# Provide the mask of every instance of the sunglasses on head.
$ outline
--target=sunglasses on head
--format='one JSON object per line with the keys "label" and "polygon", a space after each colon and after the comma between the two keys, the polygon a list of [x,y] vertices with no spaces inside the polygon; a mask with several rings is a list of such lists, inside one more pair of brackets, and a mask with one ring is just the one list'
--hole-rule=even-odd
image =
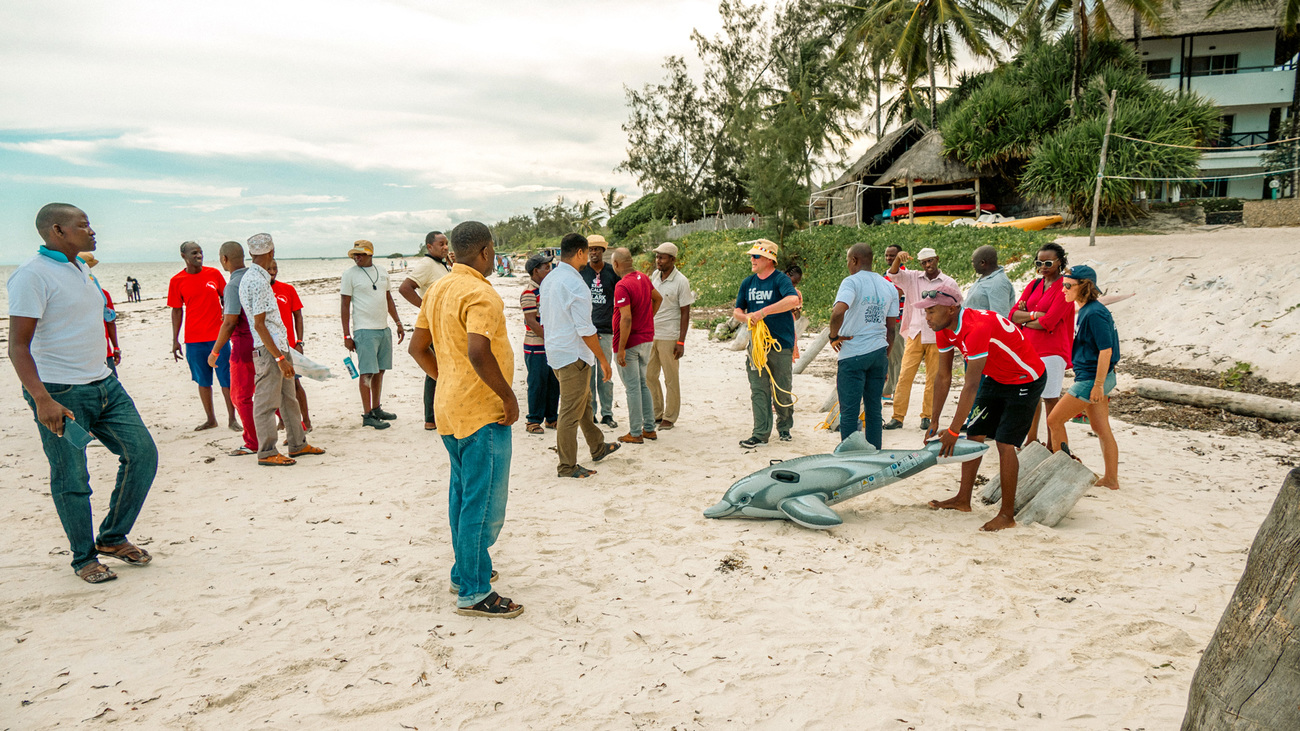
{"label": "sunglasses on head", "polygon": [[951,294],[938,290],[928,290],[921,293],[922,299],[936,299],[941,296],[946,297],[950,299],[954,299]]}

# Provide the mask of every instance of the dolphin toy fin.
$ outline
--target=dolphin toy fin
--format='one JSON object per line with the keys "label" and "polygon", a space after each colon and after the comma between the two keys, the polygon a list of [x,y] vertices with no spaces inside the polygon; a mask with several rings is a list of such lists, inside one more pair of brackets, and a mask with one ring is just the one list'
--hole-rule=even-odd
{"label": "dolphin toy fin", "polygon": [[866,441],[865,434],[861,431],[856,431],[848,438],[841,442],[833,451],[834,454],[861,453],[873,453],[879,451],[872,445]]}
{"label": "dolphin toy fin", "polygon": [[819,494],[808,494],[796,497],[788,498],[778,503],[778,509],[792,521],[807,528],[816,529],[827,529],[842,524],[842,520],[837,513],[827,506],[824,497]]}

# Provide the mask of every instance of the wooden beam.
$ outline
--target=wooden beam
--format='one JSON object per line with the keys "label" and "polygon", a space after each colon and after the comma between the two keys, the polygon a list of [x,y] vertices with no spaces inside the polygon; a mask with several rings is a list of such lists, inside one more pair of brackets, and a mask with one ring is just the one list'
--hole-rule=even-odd
{"label": "wooden beam", "polygon": [[1258,417],[1280,422],[1300,421],[1300,402],[1218,389],[1177,383],[1156,379],[1139,379],[1134,384],[1134,389],[1139,396],[1156,400],[1208,408],[1218,408],[1246,416]]}

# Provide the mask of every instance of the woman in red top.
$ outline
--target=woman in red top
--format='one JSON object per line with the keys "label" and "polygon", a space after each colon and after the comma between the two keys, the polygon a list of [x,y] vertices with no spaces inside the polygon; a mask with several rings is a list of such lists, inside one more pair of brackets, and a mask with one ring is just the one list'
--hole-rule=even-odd
{"label": "woman in red top", "polygon": [[[1038,252],[1035,265],[1039,277],[1027,286],[1012,311],[1010,320],[1021,326],[1026,340],[1032,345],[1046,367],[1047,380],[1042,396],[1048,414],[1061,397],[1065,369],[1070,367],[1074,330],[1074,309],[1064,296],[1062,274],[1068,267],[1066,252],[1059,244],[1052,242],[1043,245]],[[1043,408],[1041,403],[1026,438],[1026,443],[1037,440],[1037,429]]]}

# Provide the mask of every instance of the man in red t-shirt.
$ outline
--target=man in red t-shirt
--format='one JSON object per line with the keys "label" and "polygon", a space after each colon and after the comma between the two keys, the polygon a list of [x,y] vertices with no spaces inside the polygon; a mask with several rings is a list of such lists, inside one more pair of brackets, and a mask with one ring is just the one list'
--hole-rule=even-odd
{"label": "man in red t-shirt", "polygon": [[[278,263],[273,261],[267,269],[272,278],[272,289],[282,321],[286,327],[286,336],[290,347],[303,354],[304,326],[303,305],[295,289],[292,285],[277,280],[278,270]],[[302,418],[303,432],[312,431],[306,394],[301,382],[301,374],[295,374],[295,391]]]}
{"label": "man in red t-shirt", "polygon": [[[991,435],[998,448],[1002,495],[999,514],[980,528],[990,532],[1015,526],[1015,497],[1018,475],[1017,447],[1023,442],[1046,382],[1045,365],[1013,322],[991,311],[963,309],[960,290],[945,281],[922,291],[913,306],[924,310],[927,323],[935,332],[940,361],[932,404],[933,425],[926,433],[927,441],[939,432],[940,417],[951,386],[954,348],[962,352],[966,364],[965,381],[951,425],[941,433],[941,456],[950,456],[961,428],[966,423],[967,439],[982,442]],[[981,458],[963,463],[958,496],[942,501],[930,501],[930,508],[970,512],[973,487]]]}
{"label": "man in red t-shirt", "polygon": [[663,299],[646,275],[636,270],[629,249],[620,248],[613,251],[612,266],[619,279],[614,289],[613,343],[621,378],[625,386],[629,413],[629,433],[619,438],[619,442],[641,444],[646,439],[657,439],[652,398],[647,380],[647,366],[652,352],[654,335],[654,316]]}
{"label": "man in red t-shirt", "polygon": [[[189,366],[192,378],[198,385],[207,420],[194,429],[196,432],[217,427],[212,398],[213,367],[208,365],[208,356],[212,351],[222,325],[223,313],[222,293],[226,285],[225,279],[217,269],[203,266],[203,252],[198,244],[192,241],[181,244],[180,252],[186,268],[171,278],[169,285],[167,304],[172,310],[173,341],[172,352],[175,362],[182,358],[180,337],[183,322],[185,346],[184,356]],[[226,405],[229,427],[236,431],[241,430],[230,394],[229,346],[220,351],[215,371]]]}

